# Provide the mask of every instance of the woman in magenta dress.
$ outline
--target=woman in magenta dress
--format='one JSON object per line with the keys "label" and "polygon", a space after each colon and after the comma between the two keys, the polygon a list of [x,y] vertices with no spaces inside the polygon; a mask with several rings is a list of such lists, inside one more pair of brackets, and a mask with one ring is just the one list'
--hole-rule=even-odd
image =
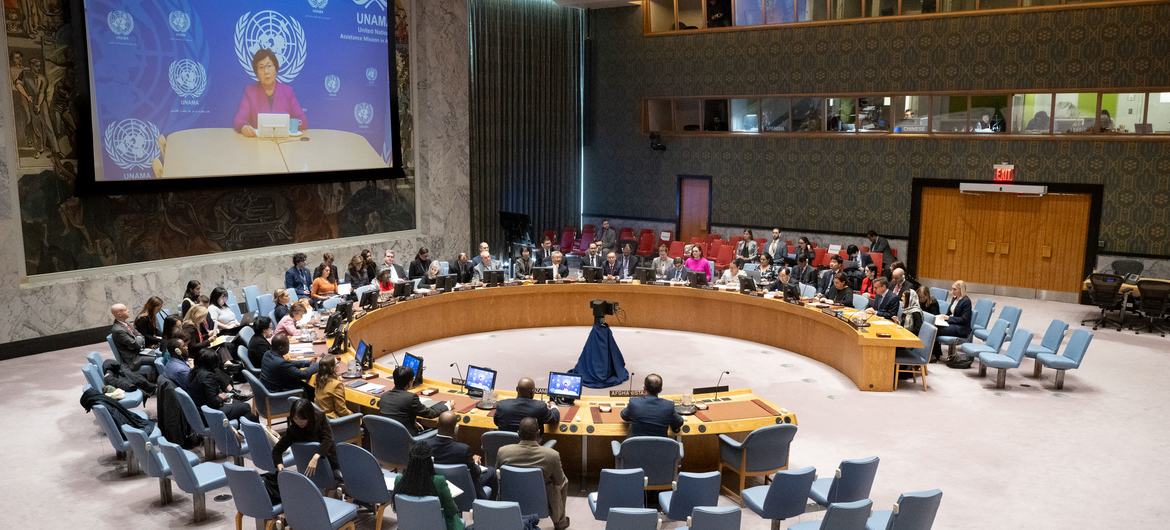
{"label": "woman in magenta dress", "polygon": [[691,249],[691,257],[685,261],[685,267],[690,271],[706,273],[708,283],[712,278],[712,271],[709,261],[703,257],[702,250],[700,246],[696,244]]}
{"label": "woman in magenta dress", "polygon": [[291,118],[300,120],[299,130],[304,130],[308,128],[305,114],[291,86],[278,82],[277,77],[279,63],[274,51],[263,47],[254,54],[252,64],[257,79],[257,83],[246,86],[233,121],[233,128],[245,136],[256,137],[257,113],[268,113],[289,114]]}

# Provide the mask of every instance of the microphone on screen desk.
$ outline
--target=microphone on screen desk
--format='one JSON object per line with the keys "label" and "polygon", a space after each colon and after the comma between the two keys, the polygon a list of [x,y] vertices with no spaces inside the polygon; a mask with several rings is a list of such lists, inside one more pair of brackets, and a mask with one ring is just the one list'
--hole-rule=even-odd
{"label": "microphone on screen desk", "polygon": [[631,370],[629,373],[629,387],[628,392],[632,397],[632,388],[634,380],[633,376],[637,374]]}
{"label": "microphone on screen desk", "polygon": [[720,375],[715,386],[715,399],[717,400],[722,377],[725,375],[729,375],[732,372],[724,370]]}
{"label": "microphone on screen desk", "polygon": [[465,380],[465,378],[461,372],[460,368],[457,362],[453,362],[451,363],[450,363],[449,367],[455,367],[457,372],[457,375],[459,375],[461,379]]}

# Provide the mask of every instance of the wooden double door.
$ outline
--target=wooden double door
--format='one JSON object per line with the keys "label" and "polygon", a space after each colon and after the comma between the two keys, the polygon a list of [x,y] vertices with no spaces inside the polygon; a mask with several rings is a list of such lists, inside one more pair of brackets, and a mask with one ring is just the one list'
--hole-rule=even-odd
{"label": "wooden double door", "polygon": [[969,283],[993,286],[995,292],[1019,294],[1019,288],[1044,291],[1080,292],[1083,279],[1093,196],[1086,194],[1051,194],[1033,196],[1004,193],[961,193],[958,188],[926,187],[921,189],[919,239],[917,247],[917,270],[919,277],[935,279],[962,279]]}

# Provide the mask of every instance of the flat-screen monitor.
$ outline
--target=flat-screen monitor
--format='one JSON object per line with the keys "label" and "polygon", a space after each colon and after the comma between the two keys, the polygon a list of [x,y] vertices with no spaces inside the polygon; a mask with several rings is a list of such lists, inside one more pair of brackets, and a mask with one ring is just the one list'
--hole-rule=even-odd
{"label": "flat-screen monitor", "polygon": [[549,372],[548,387],[547,391],[550,396],[573,399],[580,398],[582,389],[582,380],[581,376],[557,372]]}
{"label": "flat-screen monitor", "polygon": [[366,358],[369,353],[368,351],[369,347],[367,343],[364,340],[360,341],[355,349],[355,360],[359,367],[364,367],[366,363]]}
{"label": "flat-screen monitor", "polygon": [[547,283],[552,281],[553,272],[551,267],[534,267],[532,270],[534,280],[538,283]]}
{"label": "flat-screen monitor", "polygon": [[434,289],[439,292],[448,292],[454,289],[457,282],[456,279],[456,275],[452,274],[436,276],[435,280]]}
{"label": "flat-screen monitor", "polygon": [[583,266],[581,269],[584,281],[590,283],[600,283],[602,276],[602,270],[600,267],[590,266]]}
{"label": "flat-screen monitor", "polygon": [[780,290],[782,291],[784,299],[791,301],[796,301],[800,300],[801,296],[799,285],[791,283],[783,284]]}
{"label": "flat-screen monitor", "polygon": [[87,145],[79,174],[91,175],[96,189],[134,189],[162,181],[229,178],[234,186],[241,176],[266,176],[265,182],[295,183],[299,181],[333,179],[385,178],[390,173],[401,175],[397,98],[394,3],[387,0],[303,1],[241,0],[217,1],[68,0],[78,23],[78,90],[88,105],[80,130]]}
{"label": "flat-screen monitor", "polygon": [[655,269],[646,267],[640,267],[635,270],[635,279],[644,284],[653,284],[657,279]]}
{"label": "flat-screen monitor", "polygon": [[359,301],[359,305],[364,309],[369,310],[378,304],[380,290],[376,287],[363,292],[361,299]]}
{"label": "flat-screen monitor", "polygon": [[414,385],[421,384],[423,378],[424,364],[424,359],[409,353],[405,353],[401,366],[405,366],[411,368],[414,374]]}
{"label": "flat-screen monitor", "polygon": [[746,275],[739,278],[739,291],[744,293],[748,293],[753,292],[757,290],[757,286],[755,281],[750,275]]}
{"label": "flat-screen monitor", "polygon": [[705,272],[699,271],[688,271],[688,280],[691,286],[696,287],[700,287],[708,285],[707,276]]}
{"label": "flat-screen monitor", "polygon": [[500,270],[491,270],[487,271],[484,271],[482,281],[489,286],[497,286],[501,285],[505,282],[504,275],[504,271]]}
{"label": "flat-screen monitor", "polygon": [[394,284],[394,296],[399,298],[411,296],[414,290],[414,281],[401,281]]}
{"label": "flat-screen monitor", "polygon": [[480,367],[473,365],[469,365],[467,369],[465,381],[465,387],[469,395],[477,397],[482,396],[484,392],[494,389],[494,384],[496,377],[496,371],[486,368]]}

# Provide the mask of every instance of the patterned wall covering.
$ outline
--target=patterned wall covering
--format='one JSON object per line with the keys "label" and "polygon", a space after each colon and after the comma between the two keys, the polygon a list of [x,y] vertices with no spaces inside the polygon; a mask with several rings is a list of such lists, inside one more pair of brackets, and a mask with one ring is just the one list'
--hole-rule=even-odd
{"label": "patterned wall covering", "polygon": [[[76,109],[70,104],[75,54],[70,45],[72,29],[57,0],[4,0],[5,28],[9,53],[9,84],[13,100],[21,214],[26,273],[31,275],[286,244],[405,230],[415,228],[415,192],[413,180],[250,187],[219,187],[174,193],[76,197],[73,190],[77,175],[73,149]],[[396,1],[396,54],[403,156],[411,173],[413,124],[410,102],[407,0]]]}
{"label": "patterned wall covering", "polygon": [[1007,160],[1017,165],[1018,180],[1105,184],[1101,237],[1107,242],[1106,251],[1170,255],[1170,142],[758,137],[666,137],[667,152],[652,152],[639,126],[642,97],[817,92],[878,92],[1038,88],[1161,87],[1170,82],[1170,4],[779,29],[649,38],[643,36],[640,7],[590,11],[591,65],[587,106],[591,121],[586,142],[585,211],[630,217],[674,218],[677,174],[713,175],[713,224],[779,225],[814,230],[863,232],[870,228],[902,238],[908,234],[911,181],[917,177],[990,180],[992,163]]}

